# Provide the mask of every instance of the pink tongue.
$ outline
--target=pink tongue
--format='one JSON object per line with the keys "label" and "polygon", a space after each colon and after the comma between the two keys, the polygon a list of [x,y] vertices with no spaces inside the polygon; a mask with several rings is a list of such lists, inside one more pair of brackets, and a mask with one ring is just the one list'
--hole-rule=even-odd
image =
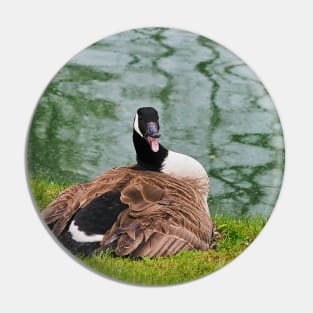
{"label": "pink tongue", "polygon": [[159,149],[159,144],[156,138],[150,137],[151,147],[151,148],[153,152],[157,152]]}

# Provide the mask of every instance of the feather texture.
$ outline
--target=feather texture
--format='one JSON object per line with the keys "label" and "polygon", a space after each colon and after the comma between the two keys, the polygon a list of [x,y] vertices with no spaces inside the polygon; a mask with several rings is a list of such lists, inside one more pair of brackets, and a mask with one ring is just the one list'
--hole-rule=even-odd
{"label": "feather texture", "polygon": [[[207,186],[200,179],[174,177],[164,173],[143,170],[139,165],[128,167],[121,167],[110,170],[89,183],[77,185],[69,188],[63,192],[43,211],[42,216],[45,221],[51,228],[54,234],[59,237],[66,229],[71,220],[80,209],[86,207],[94,200],[108,192],[113,191],[120,194],[120,201],[125,207],[111,227],[104,233],[103,239],[99,244],[98,250],[112,248],[117,255],[124,256],[129,255],[135,257],[147,256],[152,257],[173,255],[180,251],[196,249],[205,250],[209,248],[213,230],[213,225],[206,202],[203,198],[203,194],[207,192]],[[101,209],[106,210],[105,206]]]}

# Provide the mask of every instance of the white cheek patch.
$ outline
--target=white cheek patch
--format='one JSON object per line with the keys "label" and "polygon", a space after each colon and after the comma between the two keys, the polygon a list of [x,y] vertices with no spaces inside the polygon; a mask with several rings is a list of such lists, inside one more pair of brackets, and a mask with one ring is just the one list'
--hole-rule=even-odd
{"label": "white cheek patch", "polygon": [[137,133],[142,137],[144,137],[139,128],[138,114],[136,113],[135,119],[134,122],[134,128]]}
{"label": "white cheek patch", "polygon": [[75,224],[74,220],[70,223],[69,231],[73,237],[71,238],[77,242],[97,242],[102,240],[103,239],[103,235],[96,234],[92,235],[88,235],[84,232],[78,229],[80,228]]}

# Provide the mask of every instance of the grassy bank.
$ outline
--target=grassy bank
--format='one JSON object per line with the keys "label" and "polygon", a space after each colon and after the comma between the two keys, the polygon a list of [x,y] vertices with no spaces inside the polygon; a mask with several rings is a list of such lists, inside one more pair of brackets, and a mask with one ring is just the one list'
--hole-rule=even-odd
{"label": "grassy bank", "polygon": [[[251,217],[233,217],[225,215],[220,215],[212,217],[217,226],[219,237],[214,244],[213,248],[207,251],[196,251],[180,253],[172,257],[158,258],[153,259],[145,258],[139,260],[135,260],[128,258],[114,257],[108,252],[99,255],[86,258],[80,258],[82,262],[99,272],[119,280],[126,282],[144,285],[164,285],[181,283],[202,277],[222,267],[228,263],[241,253],[255,238],[262,229],[266,222],[265,218],[259,216]],[[35,202],[39,208],[43,208],[49,203],[65,188],[70,185],[64,184],[60,185],[42,180],[31,180],[31,188],[33,192]]]}

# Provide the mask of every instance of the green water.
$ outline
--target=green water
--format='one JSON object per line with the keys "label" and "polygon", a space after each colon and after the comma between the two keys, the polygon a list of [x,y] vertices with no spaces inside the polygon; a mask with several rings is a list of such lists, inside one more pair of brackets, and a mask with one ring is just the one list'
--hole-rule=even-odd
{"label": "green water", "polygon": [[209,206],[212,213],[229,213],[237,215],[244,213],[260,213],[268,217],[274,206],[280,190],[284,165],[284,145],[282,131],[278,116],[272,101],[265,88],[254,73],[242,60],[225,48],[214,42],[192,33],[170,29],[150,28],[124,32],[97,42],[72,58],[55,76],[40,99],[30,128],[27,157],[30,177],[43,178],[60,182],[85,182],[115,166],[132,164],[136,161],[132,141],[132,126],[134,114],[139,106],[154,106],[159,112],[161,123],[161,143],[171,150],[187,154],[199,160],[208,171],[211,187],[209,199]]}

